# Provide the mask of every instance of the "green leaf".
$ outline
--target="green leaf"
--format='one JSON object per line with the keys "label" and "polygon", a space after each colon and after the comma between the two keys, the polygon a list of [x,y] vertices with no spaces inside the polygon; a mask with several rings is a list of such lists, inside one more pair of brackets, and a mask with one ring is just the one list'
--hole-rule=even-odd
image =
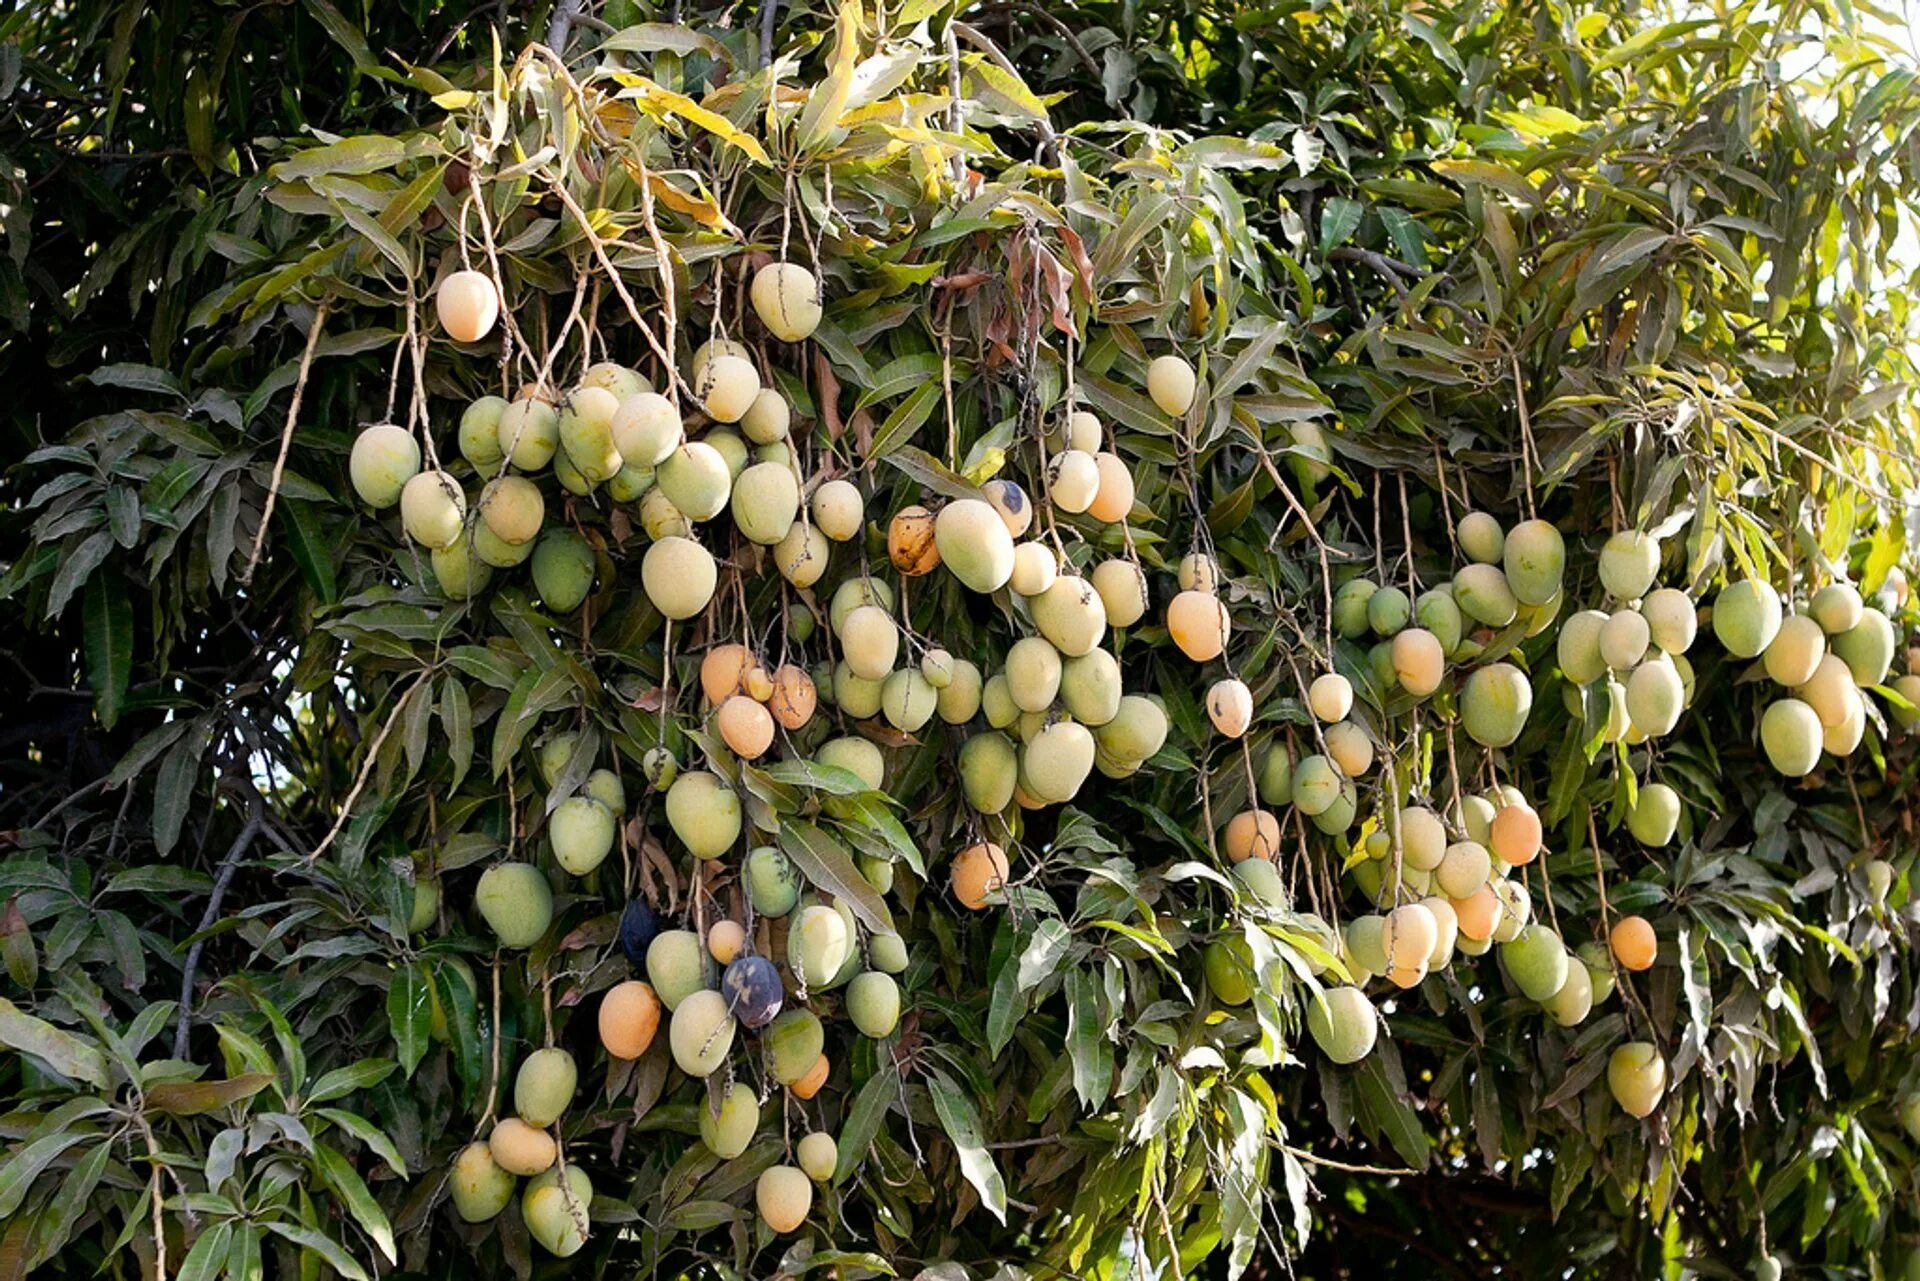
{"label": "green leaf", "polygon": [[156,778],[152,820],[152,831],[156,851],[163,856],[169,853],[177,842],[188,811],[191,806],[198,778],[202,741],[196,734],[174,745],[163,760]]}
{"label": "green leaf", "polygon": [[1426,45],[1448,69],[1458,75],[1465,75],[1464,67],[1452,43],[1445,38],[1431,22],[1408,11],[1402,11],[1401,24],[1403,29]]}
{"label": "green leaf", "polygon": [[37,1177],[66,1151],[80,1143],[100,1140],[100,1134],[84,1130],[57,1130],[14,1148],[0,1171],[0,1223],[8,1220],[18,1209]]}
{"label": "green leaf", "polygon": [[1331,197],[1322,205],[1320,218],[1319,247],[1322,254],[1351,240],[1364,217],[1365,207],[1360,201],[1347,197]]}
{"label": "green leaf", "polygon": [[1084,1109],[1091,1111],[1106,1100],[1112,1091],[1113,1051],[1105,1030],[1104,1003],[1097,975],[1077,967],[1067,973],[1066,981],[1069,1021],[1066,1047],[1072,1062],[1074,1090]]}
{"label": "green leaf", "polygon": [[1393,1088],[1388,1079],[1381,1055],[1368,1055],[1354,1074],[1357,1096],[1361,1106],[1377,1127],[1384,1132],[1394,1149],[1407,1164],[1416,1169],[1424,1169],[1431,1157],[1431,1141],[1412,1108]]}
{"label": "green leaf", "polygon": [[394,1061],[386,1059],[365,1059],[351,1065],[331,1070],[321,1077],[307,1096],[309,1105],[327,1102],[358,1090],[372,1087],[388,1077],[396,1066]]}
{"label": "green leaf", "polygon": [[466,690],[455,674],[450,672],[443,678],[440,713],[448,740],[448,757],[453,776],[447,786],[450,792],[456,791],[470,768],[474,749],[471,706]]}
{"label": "green leaf", "polygon": [[804,758],[776,761],[764,767],[762,772],[777,783],[820,792],[833,796],[858,796],[870,790],[864,780],[850,770],[836,766],[822,765]]}
{"label": "green leaf", "polygon": [[1066,923],[1050,916],[1039,923],[1020,956],[1017,967],[1018,984],[1021,991],[1029,991],[1054,973],[1066,955],[1072,940],[1071,930]]}
{"label": "green leaf", "polygon": [[175,1281],[213,1281],[224,1272],[234,1226],[231,1221],[224,1220],[207,1225],[194,1241],[175,1276]]}
{"label": "green leaf", "polygon": [[323,532],[321,522],[312,504],[290,500],[277,504],[276,511],[285,515],[287,527],[287,546],[309,587],[322,604],[334,604],[338,598],[335,562],[333,551]]}
{"label": "green leaf", "polygon": [[876,1071],[862,1086],[849,1105],[837,1137],[838,1155],[832,1182],[836,1185],[844,1183],[856,1173],[869,1151],[900,1088],[898,1070],[891,1057],[885,1057]]}
{"label": "green leaf", "polygon": [[345,138],[335,142],[306,149],[270,168],[268,176],[279,183],[329,174],[368,174],[391,168],[405,160],[409,153],[408,144],[396,138],[370,134]]}
{"label": "green leaf", "polygon": [[166,370],[143,364],[119,363],[97,368],[88,375],[87,381],[95,385],[147,392],[161,392],[185,399],[185,392],[177,377]]}
{"label": "green leaf", "polygon": [[850,854],[840,842],[812,824],[801,820],[789,820],[781,825],[779,844],[810,882],[845,902],[868,929],[883,933],[894,933],[895,928],[885,901],[859,871]]}
{"label": "green leaf", "polygon": [[599,47],[603,51],[648,53],[667,52],[682,54],[701,53],[731,66],[731,56],[723,44],[707,35],[680,24],[658,23],[640,23],[624,27],[606,38]]}
{"label": "green leaf", "polygon": [[103,728],[110,730],[115,726],[124,707],[131,676],[133,633],[131,597],[116,573],[98,572],[89,578],[83,608],[84,648],[88,683],[93,692],[95,710]]}
{"label": "green leaf", "polygon": [[404,1075],[411,1076],[429,1047],[431,1020],[431,978],[422,961],[415,960],[395,971],[388,990],[387,1007],[390,1028]]}
{"label": "green leaf", "polygon": [[941,401],[942,389],[939,381],[927,381],[922,383],[897,406],[875,432],[867,457],[871,459],[883,458],[910,440],[924,424]]}
{"label": "green leaf", "polygon": [[312,1253],[350,1281],[368,1281],[368,1273],[346,1250],[330,1237],[306,1225],[282,1220],[272,1220],[265,1225],[275,1234]]}
{"label": "green leaf", "polygon": [[275,1078],[269,1074],[256,1072],[216,1081],[178,1082],[160,1082],[149,1087],[146,1092],[147,1107],[155,1111],[181,1116],[201,1115],[249,1099],[273,1083]]}
{"label": "green leaf", "polygon": [[379,1128],[357,1114],[329,1107],[316,1107],[312,1114],[324,1118],[364,1143],[392,1169],[397,1177],[406,1178],[408,1173],[407,1166],[390,1138]]}
{"label": "green leaf", "polygon": [[1003,1226],[1006,1222],[1007,1195],[1002,1177],[984,1145],[979,1112],[974,1100],[942,1070],[928,1072],[926,1083],[938,1120],[956,1149],[963,1173],[979,1194],[984,1205]]}
{"label": "green leaf", "polygon": [[881,460],[912,478],[922,486],[950,499],[980,498],[980,489],[946,467],[924,451],[909,445],[903,445],[886,454]]}
{"label": "green leaf", "polygon": [[329,0],[304,0],[305,5],[319,21],[333,41],[348,53],[356,69],[365,72],[377,69],[381,66],[371,49],[366,35],[356,26]]}
{"label": "green leaf", "polygon": [[1429,265],[1429,257],[1419,223],[1405,210],[1390,206],[1383,206],[1376,211],[1401,257],[1413,266],[1423,268]]}
{"label": "green leaf", "polygon": [[59,1074],[105,1089],[109,1084],[108,1063],[105,1053],[94,1043],[21,1010],[9,1000],[0,997],[0,1045],[38,1058]]}
{"label": "green leaf", "polygon": [[360,1176],[344,1156],[325,1144],[316,1143],[313,1148],[313,1157],[323,1176],[343,1202],[354,1219],[380,1249],[390,1263],[397,1262],[397,1253],[391,1225]]}
{"label": "green leaf", "polygon": [[114,545],[112,534],[108,530],[103,529],[69,541],[49,590],[45,614],[48,619],[56,618],[63,613],[74,592],[81,587],[104,561]]}

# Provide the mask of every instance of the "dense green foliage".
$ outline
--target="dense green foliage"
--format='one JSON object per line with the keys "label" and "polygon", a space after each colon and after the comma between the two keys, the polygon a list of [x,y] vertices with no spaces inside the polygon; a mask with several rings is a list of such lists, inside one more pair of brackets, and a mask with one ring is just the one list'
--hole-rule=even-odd
{"label": "dense green foliage", "polygon": [[[545,9],[81,3],[0,22],[1,366],[8,378],[0,598],[15,703],[0,721],[0,1044],[0,1271],[153,1272],[207,1276],[313,1269],[771,1276],[777,1270],[1127,1276],[1135,1254],[1192,1272],[1290,1264],[1302,1275],[1748,1275],[1765,1251],[1834,1277],[1900,1276],[1917,1238],[1919,985],[1909,948],[1915,756],[1898,694],[1873,693],[1863,746],[1792,782],[1770,769],[1755,729],[1774,691],[1704,628],[1679,729],[1649,745],[1601,742],[1605,695],[1562,678],[1553,629],[1489,628],[1484,645],[1532,674],[1533,712],[1517,743],[1490,751],[1457,734],[1457,689],[1418,705],[1373,681],[1366,640],[1331,637],[1331,590],[1357,577],[1433,588],[1460,565],[1452,527],[1467,508],[1552,520],[1569,547],[1560,616],[1601,604],[1597,551],[1620,528],[1664,536],[1663,582],[1709,602],[1721,583],[1759,575],[1792,596],[1850,578],[1911,636],[1916,500],[1912,249],[1920,184],[1920,81],[1844,9],[1576,12],[1550,7],[996,5],[781,11],[764,47],[759,14],[564,6],[564,58],[520,50],[551,32]],[[1129,689],[1164,698],[1172,734],[1139,774],[1091,780],[1070,807],[979,816],[959,794],[956,728],[807,727],[757,766],[733,760],[697,706],[700,654],[724,639],[809,667],[837,652],[790,620],[818,607],[717,520],[728,585],[704,616],[668,629],[641,587],[640,505],[547,490],[547,511],[592,544],[598,580],[581,610],[548,610],[522,570],[455,601],[395,519],[354,500],[347,453],[363,424],[421,425],[474,496],[455,427],[473,397],[555,382],[608,355],[658,375],[719,327],[745,340],[793,409],[801,469],[858,481],[872,527],[825,579],[891,578],[910,634],[996,671],[1026,608],[886,569],[887,517],[1009,474],[1041,494],[1043,435],[1073,391],[1109,425],[1138,488],[1128,527],[1058,515],[1073,564],[1138,555],[1154,606],[1114,647]],[[744,913],[737,859],[689,861],[641,773],[662,742],[686,769],[712,759],[799,862],[817,841],[899,864],[881,908],[909,945],[904,1022],[877,1040],[830,1016],[828,1088],[804,1104],[773,1086],[743,1043],[737,1071],[771,1098],[755,1147],[724,1163],[695,1138],[704,1094],[665,1053],[609,1061],[592,1013],[629,967],[613,940],[629,896],[680,922],[741,915],[776,957],[785,931]],[[1632,911],[1655,923],[1662,959],[1576,1028],[1553,1026],[1493,960],[1462,957],[1404,993],[1373,981],[1386,1031],[1359,1065],[1335,1067],[1301,1030],[1322,955],[1311,923],[1361,914],[1365,838],[1411,793],[1445,804],[1496,781],[1520,788],[1546,820],[1548,854],[1516,875],[1571,946]],[[531,1244],[516,1207],[480,1226],[455,1219],[443,1173],[505,1107],[513,1064],[545,1042],[574,1052],[582,1086],[560,1132],[594,1182],[594,1238],[566,1265]],[[1303,686],[1329,664],[1353,677],[1377,756],[1351,832],[1323,833],[1280,804],[1292,911],[1265,910],[1230,878],[1216,837],[1272,751],[1313,751]],[[585,775],[540,776],[538,746],[574,730],[626,784],[619,856],[581,880],[555,873],[557,924],[530,951],[498,950],[470,903],[484,865],[551,859],[548,815]],[[1201,699],[1223,665],[1188,662],[1160,625],[1180,557],[1217,555],[1234,626],[1227,658],[1258,710],[1245,746],[1212,731]],[[840,1162],[800,1236],[775,1238],[753,1215],[754,1178],[812,1126],[841,1134]],[[517,344],[453,345],[432,325],[431,286],[464,257],[480,267],[492,236]],[[756,254],[819,264],[828,318],[807,344],[768,340],[740,298]],[[982,834],[1016,852],[1012,902],[970,914],[947,892],[947,860]],[[1627,1037],[1656,1042],[1674,1086],[1646,1122],[1618,1109],[1603,1078]],[[1265,942],[1256,1003],[1228,1009],[1202,979],[1203,944],[1242,931]],[[842,731],[886,746],[886,797],[799,761]],[[1172,421],[1142,391],[1146,358],[1174,350],[1202,371],[1197,408]],[[1678,838],[1649,849],[1623,826],[1640,787],[1659,779],[1684,801]],[[866,899],[816,852],[815,887]],[[424,928],[412,922],[416,880],[439,888]]]}

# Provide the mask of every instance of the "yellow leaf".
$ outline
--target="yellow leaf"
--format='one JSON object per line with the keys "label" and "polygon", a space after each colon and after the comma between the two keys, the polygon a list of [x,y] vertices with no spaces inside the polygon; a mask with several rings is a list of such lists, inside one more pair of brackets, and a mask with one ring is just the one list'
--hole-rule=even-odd
{"label": "yellow leaf", "polygon": [[[701,225],[716,231],[732,231],[732,226],[715,201],[706,195],[690,193],[675,185],[659,174],[648,169],[643,176],[656,200],[673,211],[693,219]],[[642,180],[642,170],[638,164],[623,157],[623,162],[636,180]]]}
{"label": "yellow leaf", "polygon": [[997,475],[1004,465],[1006,457],[1004,450],[996,447],[988,449],[976,464],[964,473],[965,478],[977,485],[982,484]]}
{"label": "yellow leaf", "polygon": [[836,23],[835,45],[827,77],[813,89],[799,120],[796,138],[800,151],[811,151],[827,138],[837,126],[847,103],[858,61],[857,46],[861,15],[860,0],[841,0]]}
{"label": "yellow leaf", "polygon": [[759,142],[723,116],[695,102],[691,98],[663,87],[644,77],[623,75],[618,78],[629,87],[621,95],[632,100],[657,119],[677,118],[695,125],[742,151],[756,163],[769,164],[769,157]]}
{"label": "yellow leaf", "polygon": [[453,90],[433,96],[431,100],[438,106],[449,111],[459,111],[469,106],[477,100],[477,95],[468,90]]}

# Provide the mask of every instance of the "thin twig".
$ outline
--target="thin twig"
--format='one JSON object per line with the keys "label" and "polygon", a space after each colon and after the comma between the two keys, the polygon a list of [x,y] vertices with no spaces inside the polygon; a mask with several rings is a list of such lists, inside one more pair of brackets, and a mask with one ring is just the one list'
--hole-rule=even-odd
{"label": "thin twig", "polygon": [[1287,1154],[1303,1162],[1348,1173],[1389,1177],[1420,1177],[1424,1171],[1403,1167],[1387,1167],[1343,1162],[1285,1144],[1280,1144],[1281,1149]]}
{"label": "thin twig", "polygon": [[[976,47],[991,62],[1000,69],[1016,77],[1020,74],[1013,64],[994,42],[968,23],[952,20],[949,24],[949,31]],[[1057,159],[1059,153],[1057,136],[1051,125],[1045,119],[1035,119],[1035,128],[1044,147],[1053,150]]]}
{"label": "thin twig", "polygon": [[271,518],[274,511],[311,366],[328,309],[328,302],[323,300],[317,306],[308,334],[286,420],[282,432],[279,450],[259,524],[246,566],[240,577],[242,586],[249,585],[262,553]]}
{"label": "thin twig", "polygon": [[367,782],[377,761],[380,749],[412,696],[431,673],[431,668],[420,672],[414,681],[400,697],[368,749],[358,776],[343,803],[340,812],[330,830],[308,857],[308,863],[312,864],[326,851],[337,838],[347,822],[354,804]]}

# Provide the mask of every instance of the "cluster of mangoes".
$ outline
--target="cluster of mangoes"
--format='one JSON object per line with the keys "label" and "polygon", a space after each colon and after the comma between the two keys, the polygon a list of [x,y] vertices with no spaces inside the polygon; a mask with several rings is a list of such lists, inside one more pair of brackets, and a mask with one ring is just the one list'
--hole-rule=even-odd
{"label": "cluster of mangoes", "polygon": [[[1097,417],[1069,400],[1040,437],[1035,497],[1010,473],[991,477],[973,493],[871,519],[857,473],[804,475],[789,404],[740,342],[711,337],[662,391],[624,365],[593,364],[564,395],[539,388],[473,402],[460,419],[459,450],[479,484],[474,496],[445,468],[424,469],[414,436],[390,424],[366,428],[352,451],[353,486],[376,509],[394,506],[450,599],[484,590],[492,573],[530,560],[535,591],[553,612],[577,609],[593,588],[595,549],[579,531],[546,527],[545,470],[567,494],[633,505],[646,538],[639,583],[658,613],[694,634],[728,567],[750,573],[763,554],[793,591],[785,639],[805,648],[823,626],[826,658],[764,664],[750,645],[706,635],[699,663],[700,716],[729,758],[686,769],[661,746],[644,763],[677,849],[696,864],[735,856],[748,917],[661,929],[644,901],[626,904],[618,943],[637,973],[601,996],[600,1043],[615,1061],[647,1053],[664,1019],[673,1063],[689,1078],[720,1080],[700,1112],[700,1140],[723,1160],[743,1154],[759,1130],[764,1099],[730,1070],[737,1049],[754,1046],[773,1085],[810,1100],[832,1073],[818,1000],[829,992],[859,1034],[886,1039],[901,1021],[907,949],[899,935],[865,925],[846,900],[813,889],[735,791],[734,764],[779,754],[883,788],[889,743],[940,722],[960,732],[954,763],[962,794],[989,834],[954,853],[946,872],[952,900],[973,911],[998,903],[1016,876],[1006,815],[1074,801],[1094,772],[1125,779],[1163,748],[1170,721],[1156,693],[1126,690],[1111,633],[1139,625],[1153,607],[1148,577],[1136,558],[1069,548],[1054,517],[1124,526],[1136,507],[1134,479]],[[1310,997],[1309,1035],[1335,1063],[1357,1063],[1376,1046],[1381,1019],[1364,989],[1378,977],[1400,990],[1495,945],[1510,984],[1561,1026],[1575,1026],[1612,993],[1618,971],[1650,968],[1659,950],[1651,924],[1630,915],[1575,951],[1535,916],[1523,874],[1544,848],[1541,818],[1518,789],[1502,785],[1444,808],[1395,793],[1358,838],[1347,871],[1373,909],[1338,928],[1294,911],[1278,868],[1284,810],[1344,844],[1388,726],[1453,683],[1452,716],[1469,740],[1495,752],[1516,744],[1533,708],[1532,680],[1505,652],[1558,619],[1567,549],[1553,524],[1469,512],[1452,531],[1462,559],[1451,580],[1419,593],[1352,577],[1333,593],[1331,629],[1370,646],[1362,670],[1321,672],[1303,692],[1316,750],[1295,759],[1290,740],[1275,740],[1257,774],[1254,800],[1224,823],[1219,843],[1255,917],[1274,910],[1320,938],[1340,977]],[[1829,584],[1791,618],[1767,585],[1742,581],[1723,591],[1710,616],[1721,643],[1794,692],[1768,710],[1761,739],[1781,770],[1857,745],[1865,721],[1859,689],[1885,680],[1894,648],[1892,624],[1847,587]],[[1605,737],[1631,745],[1671,732],[1691,697],[1696,605],[1683,591],[1658,587],[1660,540],[1633,530],[1610,538],[1599,560],[1608,605],[1566,619],[1555,651],[1578,711],[1603,694]],[[472,1221],[499,1213],[523,1177],[522,1209],[535,1240],[561,1256],[584,1244],[592,1185],[556,1142],[579,1073],[565,1049],[532,1052],[515,1076],[514,1113],[459,1156],[451,1183],[457,1210]],[[569,876],[590,877],[617,845],[628,797],[612,771],[569,769],[576,736],[559,732],[538,745],[540,773],[582,779],[545,821],[553,862]],[[958,656],[914,630],[903,606],[909,582],[939,572],[999,605],[1017,634],[1001,653]],[[1176,650],[1198,665],[1225,659],[1232,630],[1219,565],[1197,551],[1180,560],[1161,620]],[[546,874],[531,862],[502,862],[481,875],[475,904],[503,948],[526,948],[547,934],[554,906]],[[811,1212],[814,1186],[844,1163],[832,1134],[811,1132],[759,1180],[757,1209],[774,1232],[793,1231]],[[803,341],[821,320],[818,282],[804,268],[775,262],[756,273],[749,294],[764,331],[781,342]],[[438,294],[442,326],[463,343],[483,338],[500,315],[491,280],[461,271]],[[1665,1091],[1665,1062],[1648,1042],[1616,1049],[1607,1078],[1623,1109],[1647,1116]],[[1205,945],[1202,970],[1217,1001],[1245,1005],[1256,987],[1246,936],[1227,932]],[[1242,739],[1257,719],[1252,691],[1229,667],[1205,688],[1205,713],[1223,737]],[[1147,397],[1176,423],[1190,415],[1199,381],[1183,357],[1163,354],[1146,366]],[[1640,784],[1627,824],[1650,847],[1673,839],[1681,802],[1664,783]],[[1295,469],[1309,483],[1325,472],[1324,440],[1297,429]],[[894,862],[866,852],[853,861],[876,893],[892,889]],[[1894,683],[1905,703],[1920,704],[1920,675]],[[888,575],[864,554],[883,545]],[[1896,721],[1920,718],[1895,699]]]}
{"label": "cluster of mangoes", "polygon": [[[397,505],[407,536],[426,549],[445,595],[461,600],[487,588],[492,572],[530,560],[539,599],[556,614],[576,609],[593,589],[595,550],[577,530],[549,528],[540,476],[549,469],[564,493],[634,505],[646,540],[639,585],[671,623],[697,619],[714,600],[723,560],[751,569],[738,544],[758,544],[796,594],[786,638],[803,646],[824,625],[829,660],[764,666],[746,644],[708,639],[698,667],[703,720],[736,762],[779,753],[881,788],[887,762],[875,738],[822,726],[824,706],[845,726],[868,722],[916,735],[935,717],[967,732],[955,760],[964,796],[983,816],[1071,801],[1093,770],[1124,778],[1161,749],[1169,724],[1159,700],[1125,692],[1107,630],[1135,625],[1149,610],[1147,576],[1133,558],[1106,557],[1081,574],[1051,523],[1052,512],[1120,523],[1134,509],[1134,480],[1091,413],[1069,408],[1048,437],[1042,501],[1050,538],[1035,531],[1036,505],[1012,475],[991,479],[973,496],[900,510],[883,524],[890,579],[835,545],[865,542],[870,518],[857,475],[804,477],[788,433],[792,410],[740,343],[713,337],[692,352],[684,380],[658,392],[636,370],[603,361],[558,397],[539,387],[471,403],[460,420],[459,451],[479,485],[474,497],[449,469],[423,467],[415,437],[388,424],[364,430],[350,460],[355,491],[377,510]],[[841,988],[840,1008],[859,1033],[884,1039],[899,1025],[907,951],[898,934],[865,929],[845,900],[808,889],[787,854],[754,831],[726,763],[685,769],[662,747],[649,752],[643,770],[680,852],[698,863],[742,852],[738,877],[753,916],[781,922],[761,942],[737,919],[659,930],[646,903],[627,904],[618,942],[640,974],[601,996],[601,1045],[614,1060],[644,1055],[664,1019],[674,1064],[689,1077],[726,1076],[699,1123],[703,1142],[723,1159],[740,1155],[757,1129],[762,1101],[727,1070],[741,1032],[757,1044],[773,1083],[811,1099],[829,1075],[825,1027],[810,1001]],[[461,1156],[452,1185],[460,1214],[477,1221],[500,1211],[518,1178],[529,1178],[522,1205],[536,1240],[558,1255],[583,1244],[591,1189],[576,1166],[560,1179],[559,1119],[578,1079],[566,1050],[548,1047],[529,1056],[516,1081],[515,1112]],[[617,845],[628,805],[624,786],[609,769],[568,770],[578,736],[561,731],[537,745],[537,766],[550,789],[566,774],[580,784],[550,807],[544,830],[554,865],[571,877],[591,877]],[[990,673],[911,632],[898,606],[906,581],[937,571],[1010,604],[1023,630]],[[553,891],[537,863],[511,860],[487,868],[476,887],[476,908],[503,948],[525,948],[552,926]],[[759,1212],[776,1231],[792,1231],[811,1210],[811,1179],[829,1177],[840,1160],[831,1135],[813,1134],[760,1180]],[[750,295],[763,329],[783,342],[804,340],[820,319],[817,283],[803,268],[774,263],[755,275]],[[1183,581],[1167,622],[1181,648],[1201,662],[1224,650],[1229,622],[1209,581]],[[976,911],[995,903],[1014,873],[1005,845],[982,839],[956,852],[947,871],[954,901]],[[437,295],[442,326],[460,342],[479,341],[499,319],[498,298],[484,275],[453,274]],[[1167,413],[1185,413],[1196,391],[1193,370],[1172,356],[1156,364],[1150,389]],[[878,893],[892,887],[892,861],[863,853],[856,864]],[[729,512],[731,533],[703,527]],[[681,417],[682,389],[699,412]]]}

